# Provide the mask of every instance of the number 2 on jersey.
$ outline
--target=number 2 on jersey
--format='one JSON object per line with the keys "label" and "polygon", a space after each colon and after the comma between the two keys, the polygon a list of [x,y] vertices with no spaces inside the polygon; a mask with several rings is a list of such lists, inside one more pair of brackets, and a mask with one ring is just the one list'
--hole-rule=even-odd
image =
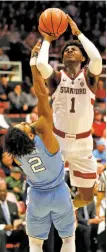
{"label": "number 2 on jersey", "polygon": [[30,158],[28,162],[29,164],[33,162],[36,162],[33,164],[31,164],[31,169],[32,169],[34,173],[40,172],[46,169],[44,168],[46,167],[38,167],[41,166],[43,162],[42,161],[39,157],[32,157],[34,158]]}
{"label": "number 2 on jersey", "polygon": [[75,113],[75,98],[74,96],[71,100],[71,106],[70,113]]}

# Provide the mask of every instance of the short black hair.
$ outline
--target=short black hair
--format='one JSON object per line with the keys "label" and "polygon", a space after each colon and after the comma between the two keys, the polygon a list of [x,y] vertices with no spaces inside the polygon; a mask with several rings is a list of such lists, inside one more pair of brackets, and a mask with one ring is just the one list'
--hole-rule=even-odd
{"label": "short black hair", "polygon": [[4,147],[5,151],[6,151],[14,155],[16,155],[20,157],[24,155],[26,155],[32,152],[34,149],[35,148],[34,141],[29,138],[24,132],[19,129],[15,127],[10,127],[8,130],[8,131],[5,136],[4,141]]}
{"label": "short black hair", "polygon": [[78,40],[69,40],[69,41],[65,43],[66,44],[62,47],[61,54],[61,58],[63,61],[63,56],[65,49],[69,46],[76,46],[80,49],[82,53],[85,58],[85,61],[81,63],[83,64],[81,65],[86,65],[87,64],[89,59],[80,41]]}

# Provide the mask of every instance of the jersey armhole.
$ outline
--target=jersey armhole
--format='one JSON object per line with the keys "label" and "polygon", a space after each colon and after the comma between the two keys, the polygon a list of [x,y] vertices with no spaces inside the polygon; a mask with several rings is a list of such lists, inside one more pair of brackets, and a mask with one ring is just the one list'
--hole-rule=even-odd
{"label": "jersey armhole", "polygon": [[[83,72],[87,86],[92,93],[93,94],[95,95],[96,93],[97,92],[93,90],[93,92],[91,88],[95,89],[94,88],[94,83],[92,86],[88,84],[87,76],[86,72],[89,71],[88,68],[84,67],[83,70]],[[97,82],[95,85],[97,86]],[[94,78],[94,74],[93,77],[92,78]],[[91,78],[91,76],[89,77]],[[90,74],[91,74],[91,73],[90,72]],[[97,89],[97,88],[96,87],[96,89]]]}
{"label": "jersey armhole", "polygon": [[43,142],[39,136],[36,136],[34,140],[36,144],[37,143],[38,143],[39,140],[40,142],[40,143],[43,148],[48,155],[48,156],[52,157],[56,155],[58,152],[57,150],[57,152],[53,154],[48,151]]}

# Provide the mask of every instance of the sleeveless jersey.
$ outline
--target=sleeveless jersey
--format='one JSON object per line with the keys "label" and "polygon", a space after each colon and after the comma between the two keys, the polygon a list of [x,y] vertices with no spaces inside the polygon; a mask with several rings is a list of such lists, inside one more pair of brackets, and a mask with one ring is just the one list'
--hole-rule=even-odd
{"label": "sleeveless jersey", "polygon": [[92,126],[94,113],[93,109],[93,105],[95,98],[95,96],[91,91],[87,85],[84,73],[84,69],[82,69],[78,76],[73,80],[69,77],[67,75],[64,71],[61,70],[61,80],[56,90],[52,96],[53,102],[53,116],[54,126],[58,129],[66,133],[71,134],[76,134],[89,131],[90,130]]}
{"label": "sleeveless jersey", "polygon": [[54,155],[49,153],[39,136],[36,136],[34,140],[35,144],[35,148],[33,152],[30,154],[25,155],[20,158],[18,157],[16,157],[19,162],[21,163],[21,167],[27,177],[27,181],[30,186],[36,189],[42,190],[54,188],[64,182],[64,164],[61,152],[59,151],[55,154]]}

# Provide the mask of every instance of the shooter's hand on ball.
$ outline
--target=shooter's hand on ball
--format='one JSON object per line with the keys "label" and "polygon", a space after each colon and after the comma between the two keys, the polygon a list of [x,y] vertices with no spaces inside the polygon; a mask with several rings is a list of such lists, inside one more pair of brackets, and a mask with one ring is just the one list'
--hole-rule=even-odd
{"label": "shooter's hand on ball", "polygon": [[46,33],[41,31],[39,27],[38,28],[39,32],[40,32],[44,39],[48,41],[50,43],[54,40],[58,39],[59,37],[49,35]]}
{"label": "shooter's hand on ball", "polygon": [[78,36],[81,32],[78,28],[76,24],[68,14],[67,16],[68,22],[71,28],[72,32],[72,34]]}

